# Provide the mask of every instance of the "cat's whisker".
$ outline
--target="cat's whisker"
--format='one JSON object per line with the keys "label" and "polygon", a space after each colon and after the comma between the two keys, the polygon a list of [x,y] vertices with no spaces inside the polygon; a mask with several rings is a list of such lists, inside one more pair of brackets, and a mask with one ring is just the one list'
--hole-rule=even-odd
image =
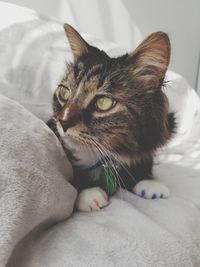
{"label": "cat's whisker", "polygon": [[[103,155],[99,158],[104,168],[105,165],[106,166],[107,163],[105,159],[104,158],[105,154],[102,149],[99,145],[98,142],[97,142],[91,138],[92,141],[94,146],[96,147],[100,154],[101,155]],[[108,185],[108,181],[109,177],[106,176],[106,187],[109,188]],[[122,199],[122,195],[120,195],[121,200]],[[112,173],[112,170],[111,171]],[[121,191],[120,192],[121,194]]]}
{"label": "cat's whisker", "polygon": [[[105,153],[99,146],[98,142],[97,142],[93,139],[91,138],[93,137],[87,136],[88,140],[93,141],[90,143],[94,143],[92,144],[96,147],[99,152],[101,156],[99,156],[95,150],[92,150],[98,157],[103,166],[105,166],[107,163],[104,158],[105,154]],[[87,142],[84,142],[87,147],[91,150],[91,146],[89,146]],[[113,170],[110,170],[114,176],[115,178],[115,176],[112,171]]]}
{"label": "cat's whisker", "polygon": [[[101,156],[100,157],[99,154],[96,152],[98,151],[100,153],[100,156],[101,154],[97,146],[96,148],[97,148],[97,151],[94,150],[92,150],[97,156],[101,163],[104,164],[102,161]],[[90,151],[91,149],[91,145],[90,145],[86,142],[84,142],[86,146]],[[93,178],[96,178],[96,172],[94,172],[95,177]],[[92,141],[92,140],[91,139],[91,141]],[[93,142],[93,144],[94,144],[94,143]]]}
{"label": "cat's whisker", "polygon": [[[119,173],[116,168],[114,164],[112,164],[112,169],[114,169],[114,171],[116,175],[117,176],[115,176],[118,181],[118,184],[120,192],[120,199],[125,199],[123,197],[122,190],[121,186],[120,181],[123,183]],[[126,186],[125,189],[126,191]]]}
{"label": "cat's whisker", "polygon": [[102,160],[103,160],[105,165],[108,163],[104,160],[105,154],[107,159],[108,158],[110,161],[111,159],[109,155],[105,150],[103,147],[101,147],[99,143],[93,140],[94,144],[99,150],[102,156]]}
{"label": "cat's whisker", "polygon": [[[120,165],[127,173],[132,179],[135,183],[137,182],[135,178],[129,171],[125,165],[118,157],[119,154],[114,150],[112,148],[112,152],[111,152],[108,150],[112,155],[114,158]],[[106,145],[109,147],[109,144]],[[106,147],[105,150],[107,150]]]}
{"label": "cat's whisker", "polygon": [[[120,165],[127,173],[130,177],[132,180],[133,178],[134,183],[136,183],[136,179],[135,178],[128,170],[125,166],[123,162],[117,157],[118,154],[119,153],[115,152],[117,155],[116,155],[112,152],[111,152],[107,149],[101,144],[101,147],[105,148],[104,149],[105,154],[107,150],[115,159]],[[129,198],[129,196],[128,191],[126,187],[124,181],[123,183],[123,178],[120,176],[118,172],[117,171],[119,179],[124,187],[127,197],[128,200]],[[120,183],[119,182],[120,191],[121,189]],[[109,145],[108,146],[109,148]]]}
{"label": "cat's whisker", "polygon": [[[117,183],[119,187],[120,191],[120,198],[123,199],[122,194],[121,187],[120,183],[119,174],[115,168],[114,164],[111,164],[112,165],[110,169],[109,167],[109,169],[114,176],[117,180]],[[110,165],[111,162],[111,159],[109,158],[109,161],[105,162],[105,165]],[[102,152],[102,156],[104,159],[105,153],[105,152]],[[107,159],[109,156],[107,154]],[[113,172],[114,169],[115,175]]]}
{"label": "cat's whisker", "polygon": [[122,196],[122,190],[120,182],[120,180],[123,185],[127,195],[128,197],[128,191],[123,181],[123,179],[120,175],[110,155],[111,154],[109,150],[107,153],[107,149],[100,144],[98,142],[98,146],[102,146],[101,147],[104,152],[104,155],[105,153],[107,158],[108,156],[109,162],[108,160],[108,164],[111,164],[111,167],[114,171],[116,175],[114,175],[118,180],[118,184],[120,189],[120,193]]}
{"label": "cat's whisker", "polygon": [[[101,161],[103,166],[105,166],[109,163],[105,161],[104,158],[105,154],[99,146],[100,145],[93,140],[94,141],[94,145],[97,147],[100,152],[102,156],[103,157],[99,160]],[[120,198],[123,199],[122,196],[121,187],[119,181],[118,175],[119,175],[117,171],[116,172],[115,170],[116,175],[114,175],[112,170],[113,168],[115,171],[114,167],[114,166],[113,164],[112,169],[110,167],[110,170],[114,177],[118,180],[118,184],[120,189]],[[108,155],[107,156],[108,158]]]}

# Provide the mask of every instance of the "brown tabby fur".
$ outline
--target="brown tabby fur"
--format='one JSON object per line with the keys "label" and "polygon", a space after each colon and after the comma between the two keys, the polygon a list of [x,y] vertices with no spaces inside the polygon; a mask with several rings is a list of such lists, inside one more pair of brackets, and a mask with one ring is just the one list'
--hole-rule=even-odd
{"label": "brown tabby fur", "polygon": [[[74,62],[68,65],[66,73],[61,82],[62,85],[72,90],[72,96],[65,104],[59,97],[58,88],[54,95],[53,107],[54,109],[54,118],[60,121],[65,131],[79,142],[83,144],[86,142],[92,150],[94,147],[93,138],[103,147],[115,154],[114,160],[121,162],[121,176],[123,179],[123,183],[129,190],[137,182],[142,179],[152,179],[152,166],[154,154],[157,148],[163,146],[171,137],[174,127],[174,119],[173,114],[168,114],[168,102],[166,97],[162,90],[165,74],[169,63],[170,55],[170,42],[168,36],[162,32],[157,32],[152,34],[148,37],[131,53],[115,58],[111,58],[104,52],[95,47],[91,46],[69,25],[65,24],[65,31],[69,41],[74,57]],[[115,99],[117,104],[112,108],[106,112],[100,112],[95,109],[94,103],[99,95],[105,95]],[[87,187],[88,184],[82,180],[77,182],[77,187]],[[48,122],[50,127],[56,131],[53,119]]]}

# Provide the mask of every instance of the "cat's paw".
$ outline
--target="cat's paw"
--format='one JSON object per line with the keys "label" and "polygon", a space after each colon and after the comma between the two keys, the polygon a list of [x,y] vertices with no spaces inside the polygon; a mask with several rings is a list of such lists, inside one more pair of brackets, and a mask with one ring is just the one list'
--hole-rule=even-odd
{"label": "cat's paw", "polygon": [[87,212],[91,212],[98,211],[109,204],[108,199],[108,195],[99,187],[93,187],[95,188],[90,188],[82,190],[79,194],[76,203],[76,209],[80,211]]}
{"label": "cat's paw", "polygon": [[139,182],[138,182],[133,189],[133,192],[137,195],[143,198],[149,199],[168,198],[170,194],[169,191],[168,187],[164,184],[158,181],[152,180],[143,180]]}

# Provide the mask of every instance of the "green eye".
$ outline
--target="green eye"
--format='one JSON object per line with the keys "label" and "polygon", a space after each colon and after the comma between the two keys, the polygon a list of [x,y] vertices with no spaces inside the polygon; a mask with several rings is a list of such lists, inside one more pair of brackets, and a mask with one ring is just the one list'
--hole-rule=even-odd
{"label": "green eye", "polygon": [[116,101],[108,97],[104,96],[103,97],[99,97],[96,101],[95,104],[98,109],[98,110],[103,111],[107,111],[113,107],[115,106],[116,102]]}
{"label": "green eye", "polygon": [[70,98],[71,94],[71,90],[68,88],[62,85],[60,85],[59,88],[59,95],[61,99],[61,100],[66,101]]}

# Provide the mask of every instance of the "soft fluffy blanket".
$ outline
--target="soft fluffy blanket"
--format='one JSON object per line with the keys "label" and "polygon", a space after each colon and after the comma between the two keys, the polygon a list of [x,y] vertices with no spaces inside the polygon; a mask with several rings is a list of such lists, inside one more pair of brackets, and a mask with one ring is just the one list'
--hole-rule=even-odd
{"label": "soft fluffy blanket", "polygon": [[31,231],[44,225],[52,224],[65,219],[71,214],[76,196],[76,191],[67,181],[72,175],[72,170],[60,145],[57,139],[44,123],[35,117],[21,106],[5,97],[0,96],[0,192],[0,266],[5,266],[9,259],[16,245]]}

